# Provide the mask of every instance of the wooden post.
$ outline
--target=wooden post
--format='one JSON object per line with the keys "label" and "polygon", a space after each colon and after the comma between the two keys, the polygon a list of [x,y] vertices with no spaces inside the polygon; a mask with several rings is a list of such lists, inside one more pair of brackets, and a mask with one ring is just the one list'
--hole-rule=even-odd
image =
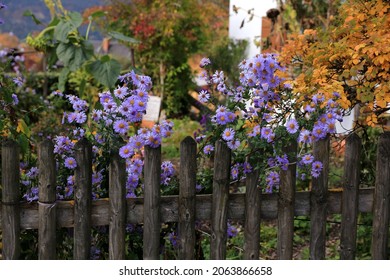
{"label": "wooden post", "polygon": [[125,239],[126,217],[126,166],[124,160],[119,155],[118,151],[112,152],[111,157],[109,171],[109,203],[110,207],[109,234],[109,259],[114,260],[120,260],[125,259]]}
{"label": "wooden post", "polygon": [[259,170],[254,170],[249,174],[247,174],[246,183],[245,206],[245,212],[244,235],[244,259],[249,260],[259,260],[260,252],[260,232],[261,194],[261,189],[257,186],[259,178]]}
{"label": "wooden post", "polygon": [[388,238],[389,232],[390,200],[390,132],[385,132],[380,137],[378,143],[376,170],[376,178],[374,195],[373,218],[372,247],[371,245],[372,253],[372,259],[377,260],[383,260],[388,259]]}
{"label": "wooden post", "polygon": [[346,147],[345,154],[343,186],[342,201],[341,235],[340,244],[340,259],[345,260],[351,260],[355,259],[356,251],[357,224],[358,214],[358,202],[359,194],[360,172],[361,144],[361,140],[357,134],[351,134],[346,140]]}
{"label": "wooden post", "polygon": [[74,203],[74,260],[81,260],[90,259],[91,237],[91,213],[92,191],[92,145],[84,138],[75,145],[75,157],[77,164],[75,171]]}
{"label": "wooden post", "polygon": [[197,161],[196,159],[197,145],[193,138],[188,136],[180,143],[180,176],[179,205],[179,221],[178,225],[179,241],[179,259],[189,260],[194,259],[195,249],[195,212],[196,206],[195,201],[196,179]]}
{"label": "wooden post", "polygon": [[20,192],[20,188],[19,183],[20,179],[19,158],[19,146],[14,140],[5,140],[2,145],[2,245],[3,243],[2,256],[4,260],[17,260],[20,256],[20,210],[19,206]]}
{"label": "wooden post", "polygon": [[[295,199],[296,177],[296,164],[290,164],[287,170],[280,173],[280,184],[278,200],[278,228],[277,251],[278,260],[291,260],[293,256],[293,247],[294,225],[294,207]],[[293,141],[288,146],[284,147],[283,152],[287,154],[290,162],[296,162],[297,142]]]}
{"label": "wooden post", "polygon": [[223,141],[219,139],[216,143],[214,163],[213,185],[212,206],[211,237],[211,251],[210,258],[216,260],[222,260],[226,258],[227,227],[227,212],[229,192],[230,167],[231,161],[231,151]]}
{"label": "wooden post", "polygon": [[160,243],[160,231],[161,227],[160,222],[160,196],[161,174],[161,146],[157,148],[152,148],[146,145],[145,150],[144,177],[145,182],[144,187],[144,217],[143,240],[143,258],[146,260],[155,260],[159,259]]}
{"label": "wooden post", "polygon": [[44,260],[51,260],[56,259],[56,184],[56,164],[53,152],[54,148],[53,144],[50,140],[46,140],[39,144],[38,149],[39,182],[39,200],[38,204],[39,209],[38,234],[38,242],[39,246],[38,258]]}
{"label": "wooden post", "polygon": [[314,148],[314,159],[322,162],[323,168],[321,173],[318,178],[313,178],[312,183],[312,188],[310,198],[310,216],[311,220],[310,243],[310,259],[317,260],[325,259],[326,230],[327,207],[328,191],[329,156],[329,135],[325,138],[315,143]]}

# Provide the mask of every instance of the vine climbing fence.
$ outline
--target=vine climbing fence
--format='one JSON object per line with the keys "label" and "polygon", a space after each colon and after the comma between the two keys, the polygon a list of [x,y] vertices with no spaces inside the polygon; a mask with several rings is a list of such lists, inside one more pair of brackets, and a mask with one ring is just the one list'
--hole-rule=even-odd
{"label": "vine climbing fence", "polygon": [[[388,241],[390,206],[390,132],[385,132],[379,137],[376,167],[376,184],[371,188],[359,188],[361,141],[357,135],[352,134],[346,140],[343,181],[343,191],[333,191],[328,188],[330,139],[320,140],[314,147],[314,156],[323,162],[323,172],[319,177],[313,179],[310,191],[296,192],[296,166],[292,164],[280,174],[280,186],[278,192],[269,194],[262,193],[258,185],[259,170],[248,175],[245,182],[245,193],[229,193],[231,155],[228,147],[221,141],[216,143],[213,180],[213,193],[208,195],[197,195],[195,190],[197,166],[196,158],[197,144],[190,136],[184,139],[180,147],[179,195],[160,196],[161,148],[145,148],[144,181],[144,197],[126,199],[125,179],[125,164],[117,154],[111,154],[109,173],[109,198],[92,200],[92,147],[85,139],[76,144],[76,160],[74,201],[56,201],[56,166],[51,141],[45,141],[38,145],[39,181],[39,201],[35,203],[21,202],[19,184],[19,148],[14,141],[4,141],[2,145],[2,195],[0,216],[2,236],[2,259],[18,259],[20,255],[20,233],[22,229],[38,229],[38,259],[56,259],[56,230],[60,227],[74,228],[73,259],[90,259],[91,227],[109,225],[109,259],[125,259],[125,228],[128,223],[143,224],[143,259],[159,259],[161,223],[178,222],[179,259],[195,259],[195,220],[211,220],[210,259],[226,259],[227,219],[242,221],[244,229],[244,259],[259,259],[260,243],[260,223],[262,219],[277,219],[277,259],[293,259],[294,216],[310,216],[310,259],[325,259],[326,227],[327,214],[341,213],[340,259],[356,259],[357,220],[359,212],[373,212],[371,252],[373,259],[389,259]],[[290,152],[296,150],[296,145],[292,144],[285,150]]]}

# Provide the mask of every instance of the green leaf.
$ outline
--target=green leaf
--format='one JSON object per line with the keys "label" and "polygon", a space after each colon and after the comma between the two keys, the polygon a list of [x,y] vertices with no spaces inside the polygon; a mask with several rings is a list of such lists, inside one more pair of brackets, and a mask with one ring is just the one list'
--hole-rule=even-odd
{"label": "green leaf", "polygon": [[108,12],[102,11],[97,11],[93,13],[92,12],[91,16],[93,19],[105,16],[107,13]]}
{"label": "green leaf", "polygon": [[19,135],[18,136],[18,143],[21,149],[22,154],[26,154],[28,150],[29,146],[29,141],[26,135],[25,134],[21,134]]}
{"label": "green leaf", "polygon": [[31,132],[25,121],[23,119],[19,119],[18,122],[17,128],[16,130],[17,132],[21,132],[22,133],[28,137],[30,137],[31,133]]}
{"label": "green leaf", "polygon": [[65,67],[68,67],[71,71],[75,71],[81,67],[84,63],[92,57],[94,52],[93,45],[86,41],[82,41],[79,46],[71,43],[60,43],[56,49],[56,53],[59,59],[59,60],[63,62]]}
{"label": "green leaf", "polygon": [[42,23],[30,10],[26,10],[23,14],[23,16],[29,17],[30,16],[37,25],[42,24]]}
{"label": "green leaf", "polygon": [[70,72],[69,68],[65,67],[65,69],[64,67],[60,73],[58,80],[58,89],[63,92],[64,90],[65,92],[65,86],[69,72]]}
{"label": "green leaf", "polygon": [[100,60],[97,60],[87,65],[87,71],[91,74],[92,74],[94,78],[102,84],[111,89],[114,87],[118,77],[120,73],[121,66],[119,62],[113,59],[111,59],[108,55],[104,55]]}
{"label": "green leaf", "polygon": [[115,31],[111,31],[107,34],[110,36],[115,39],[126,42],[131,43],[138,44],[141,42],[131,37],[129,37],[121,33]]}
{"label": "green leaf", "polygon": [[69,42],[68,36],[71,31],[77,30],[78,27],[81,26],[83,20],[81,14],[76,12],[72,12],[70,13],[69,14],[69,18],[63,19],[61,19],[55,28],[55,32],[54,35],[56,40],[66,43]]}

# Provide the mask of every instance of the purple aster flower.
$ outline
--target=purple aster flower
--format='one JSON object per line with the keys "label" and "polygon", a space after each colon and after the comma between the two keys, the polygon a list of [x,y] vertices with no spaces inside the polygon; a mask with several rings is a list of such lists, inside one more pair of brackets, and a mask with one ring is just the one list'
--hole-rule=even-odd
{"label": "purple aster flower", "polygon": [[198,192],[198,193],[202,191],[204,188],[202,185],[198,184],[196,184],[196,192]]}
{"label": "purple aster flower", "polygon": [[227,128],[223,131],[222,136],[222,137],[225,141],[229,141],[233,140],[233,139],[235,135],[235,131],[231,128]]}
{"label": "purple aster flower", "polygon": [[104,169],[101,170],[97,172],[93,172],[92,177],[92,184],[94,185],[98,185],[102,182],[103,178],[103,175]]}
{"label": "purple aster flower", "polygon": [[214,147],[211,145],[206,145],[203,150],[204,154],[209,155],[210,155],[213,150],[214,152]]}
{"label": "purple aster flower", "polygon": [[129,128],[128,124],[125,120],[119,119],[121,120],[116,120],[114,123],[114,130],[115,132],[123,135],[127,133]]}
{"label": "purple aster flower", "polygon": [[87,119],[87,115],[83,112],[77,112],[75,117],[75,121],[80,124],[85,123]]}
{"label": "purple aster flower", "polygon": [[267,185],[266,192],[270,193],[272,192],[274,187],[278,188],[279,187],[280,179],[278,172],[272,171],[267,175],[266,180]]}
{"label": "purple aster flower", "polygon": [[175,173],[175,170],[173,165],[172,162],[168,161],[164,161],[161,165],[161,183],[164,185],[168,185],[169,182],[171,178]]}
{"label": "purple aster flower", "polygon": [[128,158],[134,155],[134,152],[131,146],[127,144],[127,145],[124,146],[119,149],[119,153],[122,158]]}
{"label": "purple aster flower", "polygon": [[200,63],[200,67],[203,68],[206,66],[211,64],[211,62],[209,58],[204,57],[204,58],[201,59]]}
{"label": "purple aster flower", "polygon": [[92,119],[96,122],[99,122],[101,120],[103,112],[102,110],[98,110],[94,109],[92,112],[92,116],[91,114]]}
{"label": "purple aster flower", "polygon": [[120,99],[124,99],[126,97],[128,89],[126,86],[122,86],[124,87],[118,87],[118,88],[114,90],[114,95]]}
{"label": "purple aster flower", "polygon": [[79,99],[75,101],[72,105],[73,109],[78,112],[84,111],[88,108],[88,104],[85,100]]}
{"label": "purple aster flower", "polygon": [[126,184],[126,188],[128,191],[129,192],[134,192],[135,188],[138,186],[139,180],[139,175],[137,174],[129,174],[127,178]]}
{"label": "purple aster flower", "polygon": [[73,123],[76,119],[77,114],[76,112],[72,112],[70,113],[64,113],[64,115],[66,114],[66,116],[68,123]]}
{"label": "purple aster flower", "polygon": [[64,162],[66,168],[71,169],[73,169],[77,167],[77,165],[76,160],[72,157],[67,157]]}
{"label": "purple aster flower", "polygon": [[13,100],[12,104],[14,105],[18,105],[19,101],[19,100],[16,94],[12,94],[12,100]]}
{"label": "purple aster flower", "polygon": [[237,236],[238,232],[238,229],[234,226],[229,223],[227,225],[227,234],[228,238],[232,238],[236,236]]}
{"label": "purple aster flower", "polygon": [[212,79],[213,83],[216,84],[222,83],[224,80],[224,75],[223,71],[217,71],[213,74]]}
{"label": "purple aster flower", "polygon": [[103,104],[103,109],[108,113],[114,113],[117,109],[117,104],[113,100]]}
{"label": "purple aster flower", "polygon": [[217,90],[222,93],[225,93],[227,89],[225,84],[224,82],[220,82],[217,86]]}
{"label": "purple aster flower", "polygon": [[282,157],[278,156],[276,158],[277,164],[282,170],[286,171],[288,168],[289,163],[288,158],[286,154],[285,153]]}
{"label": "purple aster flower", "polygon": [[210,100],[210,95],[208,91],[206,90],[201,90],[199,93],[198,98],[199,96],[199,101],[204,103],[208,102],[209,98]]}
{"label": "purple aster flower", "polygon": [[215,122],[220,125],[224,125],[228,123],[229,122],[228,113],[226,112],[218,112],[215,117]]}
{"label": "purple aster flower", "polygon": [[60,90],[56,90],[51,93],[52,96],[56,96],[63,97],[64,95]]}
{"label": "purple aster flower", "polygon": [[316,124],[313,129],[312,134],[317,140],[325,138],[327,134],[327,132],[325,128],[322,124]]}
{"label": "purple aster flower", "polygon": [[39,169],[36,167],[32,167],[26,174],[27,177],[31,179],[33,179],[37,177],[39,173]]}
{"label": "purple aster flower", "polygon": [[74,189],[72,185],[69,185],[65,187],[64,192],[64,197],[66,198],[70,198],[73,193],[73,192]]}
{"label": "purple aster flower", "polygon": [[261,138],[266,139],[268,143],[272,142],[274,139],[275,135],[271,128],[267,127],[263,127],[261,130]]}
{"label": "purple aster flower", "polygon": [[253,169],[249,162],[244,162],[243,167],[243,172],[244,174],[248,174],[252,172]]}
{"label": "purple aster flower", "polygon": [[299,128],[298,122],[294,119],[289,119],[291,120],[287,121],[286,125],[285,125],[288,132],[288,133],[293,134],[297,132]]}
{"label": "purple aster flower", "polygon": [[227,142],[227,146],[232,150],[235,150],[240,146],[241,142],[237,139],[232,139],[232,140]]}
{"label": "purple aster flower", "polygon": [[301,131],[299,135],[299,138],[298,139],[299,143],[309,144],[313,141],[312,140],[311,132],[305,129],[301,130]]}
{"label": "purple aster flower", "polygon": [[149,132],[149,133],[145,140],[145,145],[147,145],[153,148],[156,148],[160,146],[161,144],[161,136],[159,134],[151,132]]}
{"label": "purple aster flower", "polygon": [[22,77],[18,76],[20,77],[17,77],[12,79],[16,86],[17,84],[17,87],[22,87],[24,82]]}
{"label": "purple aster flower", "polygon": [[239,167],[240,169],[240,165],[241,164],[238,163],[234,164],[231,168],[231,175],[233,180],[237,180],[240,173]]}
{"label": "purple aster flower", "polygon": [[179,239],[177,234],[175,233],[177,232],[171,232],[168,234],[168,238],[173,247],[176,248],[179,246]]}
{"label": "purple aster flower", "polygon": [[316,178],[319,177],[320,174],[322,170],[323,166],[323,165],[320,161],[316,161],[312,163],[312,168],[311,175]]}
{"label": "purple aster flower", "polygon": [[301,160],[302,163],[306,165],[311,164],[314,160],[314,156],[310,154],[307,154],[303,156]]}
{"label": "purple aster flower", "polygon": [[104,104],[109,103],[113,101],[113,98],[110,92],[102,92],[104,93],[99,93],[99,98],[100,102],[104,107]]}

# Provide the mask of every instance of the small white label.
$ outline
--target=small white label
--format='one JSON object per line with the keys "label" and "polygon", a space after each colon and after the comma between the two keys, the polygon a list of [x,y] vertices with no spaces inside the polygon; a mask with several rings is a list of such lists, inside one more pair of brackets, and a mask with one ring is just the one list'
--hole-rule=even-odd
{"label": "small white label", "polygon": [[157,96],[149,96],[149,98],[147,106],[146,113],[143,117],[143,120],[156,122],[159,120],[161,104],[161,98]]}

